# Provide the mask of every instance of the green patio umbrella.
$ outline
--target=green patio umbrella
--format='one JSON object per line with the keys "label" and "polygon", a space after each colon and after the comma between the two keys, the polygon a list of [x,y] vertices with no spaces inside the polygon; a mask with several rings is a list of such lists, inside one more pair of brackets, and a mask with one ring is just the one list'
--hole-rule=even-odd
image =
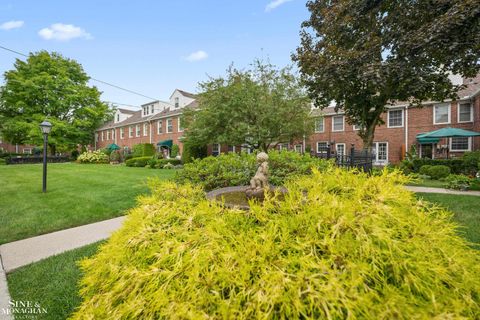
{"label": "green patio umbrella", "polygon": [[121,149],[120,148],[119,146],[114,143],[113,143],[109,145],[108,144],[107,149],[108,149],[112,151],[117,150]]}
{"label": "green patio umbrella", "polygon": [[[429,132],[420,134],[417,135],[417,139],[420,143],[422,141],[420,140],[425,140],[429,139],[430,140],[442,138],[459,137],[467,137],[480,136],[480,132],[476,132],[457,128],[447,127],[445,128],[444,128]],[[433,143],[435,142],[431,142],[429,143]]]}

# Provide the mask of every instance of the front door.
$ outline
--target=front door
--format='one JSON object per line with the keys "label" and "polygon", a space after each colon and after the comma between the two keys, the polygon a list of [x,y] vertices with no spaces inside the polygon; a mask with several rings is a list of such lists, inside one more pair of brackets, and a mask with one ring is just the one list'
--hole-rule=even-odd
{"label": "front door", "polygon": [[433,144],[422,144],[421,147],[421,158],[427,158],[432,159],[433,157]]}

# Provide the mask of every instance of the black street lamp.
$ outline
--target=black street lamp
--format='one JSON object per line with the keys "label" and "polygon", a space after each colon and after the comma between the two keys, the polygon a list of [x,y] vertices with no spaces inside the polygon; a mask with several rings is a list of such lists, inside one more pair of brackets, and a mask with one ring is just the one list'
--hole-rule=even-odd
{"label": "black street lamp", "polygon": [[45,120],[40,124],[40,128],[43,134],[44,139],[43,156],[43,193],[47,192],[46,191],[47,173],[47,151],[48,139],[48,135],[51,131],[52,126],[51,123]]}

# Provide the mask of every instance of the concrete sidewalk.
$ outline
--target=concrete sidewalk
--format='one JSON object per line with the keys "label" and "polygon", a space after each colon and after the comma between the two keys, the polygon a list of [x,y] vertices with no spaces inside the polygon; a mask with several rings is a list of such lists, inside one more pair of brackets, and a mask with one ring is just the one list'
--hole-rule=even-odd
{"label": "concrete sidewalk", "polygon": [[112,219],[90,224],[60,231],[0,245],[0,255],[4,271],[8,273],[18,268],[51,256],[70,250],[84,246],[102,240],[107,239],[111,234],[121,226],[126,216],[124,216]]}
{"label": "concrete sidewalk", "polygon": [[405,188],[413,192],[420,193],[437,193],[444,194],[463,195],[476,196],[480,196],[480,191],[463,191],[455,190],[440,188],[425,187],[415,186],[405,186]]}

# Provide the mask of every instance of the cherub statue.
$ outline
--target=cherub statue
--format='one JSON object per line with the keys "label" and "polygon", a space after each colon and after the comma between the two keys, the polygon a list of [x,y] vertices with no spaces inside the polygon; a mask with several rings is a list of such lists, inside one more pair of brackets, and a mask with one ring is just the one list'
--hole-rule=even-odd
{"label": "cherub statue", "polygon": [[269,187],[268,180],[268,155],[264,152],[260,152],[257,156],[257,162],[259,166],[254,177],[250,180],[250,186],[249,190],[252,192],[259,191],[261,191]]}

